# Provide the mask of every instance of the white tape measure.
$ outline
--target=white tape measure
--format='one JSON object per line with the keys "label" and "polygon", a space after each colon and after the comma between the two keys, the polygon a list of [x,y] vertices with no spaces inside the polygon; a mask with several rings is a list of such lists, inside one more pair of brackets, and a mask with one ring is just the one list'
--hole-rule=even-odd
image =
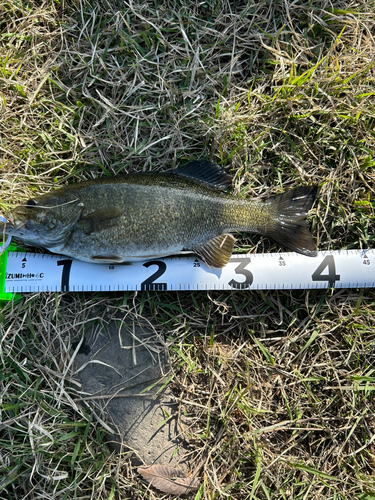
{"label": "white tape measure", "polygon": [[375,287],[375,249],[367,250],[347,250],[318,252],[317,257],[309,257],[294,253],[234,254],[227,265],[222,269],[210,268],[199,258],[195,256],[172,257],[156,259],[127,265],[115,264],[111,265],[86,263],[59,255],[15,252],[9,252],[7,260],[4,292],[85,291],[125,291],[148,290],[152,291],[175,290],[219,290],[314,289],[331,287],[340,288],[360,288]]}

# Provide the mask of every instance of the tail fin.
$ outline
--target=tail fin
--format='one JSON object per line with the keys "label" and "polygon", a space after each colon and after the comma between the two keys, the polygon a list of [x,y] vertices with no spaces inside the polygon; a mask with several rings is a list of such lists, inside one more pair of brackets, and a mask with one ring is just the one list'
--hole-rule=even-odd
{"label": "tail fin", "polygon": [[308,225],[305,219],[315,199],[317,191],[317,186],[304,186],[289,191],[280,195],[275,196],[267,200],[272,206],[276,213],[275,225],[272,231],[268,235],[281,245],[299,253],[309,256],[317,256],[316,245],[309,231]]}

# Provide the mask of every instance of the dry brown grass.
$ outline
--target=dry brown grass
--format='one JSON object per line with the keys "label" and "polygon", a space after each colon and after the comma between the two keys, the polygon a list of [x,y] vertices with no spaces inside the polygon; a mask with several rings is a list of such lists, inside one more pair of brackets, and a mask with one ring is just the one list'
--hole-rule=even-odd
{"label": "dry brown grass", "polygon": [[[69,2],[5,0],[0,5],[0,128],[0,212],[34,192],[47,191],[54,184],[128,171],[168,169],[186,158],[208,157],[224,165],[234,177],[234,191],[240,196],[260,196],[298,185],[317,182],[322,188],[310,219],[320,249],[366,248],[374,245],[375,196],[374,191],[374,4],[370,2],[270,2],[189,1],[121,2],[113,1]],[[218,293],[64,294],[26,296],[16,303],[6,304],[0,312],[0,447],[0,498],[96,498],[161,498],[157,492],[146,488],[125,456],[109,456],[103,443],[104,431],[76,401],[77,391],[69,364],[71,342],[84,333],[86,323],[94,317],[99,329],[108,310],[154,318],[170,343],[175,366],[173,385],[177,401],[191,423],[185,438],[190,444],[192,462],[205,482],[200,498],[265,499],[338,499],[371,500],[375,498],[374,347],[374,290],[321,290],[301,293],[284,291]],[[250,237],[240,245],[254,252],[277,248],[261,237]]]}

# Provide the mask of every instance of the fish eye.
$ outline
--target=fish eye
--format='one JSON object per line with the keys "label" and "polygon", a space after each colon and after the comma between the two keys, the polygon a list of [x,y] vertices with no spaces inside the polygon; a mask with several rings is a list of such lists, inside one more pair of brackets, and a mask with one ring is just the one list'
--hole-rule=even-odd
{"label": "fish eye", "polygon": [[30,198],[27,202],[27,206],[29,207],[36,206],[36,204],[37,204],[35,200],[31,199]]}

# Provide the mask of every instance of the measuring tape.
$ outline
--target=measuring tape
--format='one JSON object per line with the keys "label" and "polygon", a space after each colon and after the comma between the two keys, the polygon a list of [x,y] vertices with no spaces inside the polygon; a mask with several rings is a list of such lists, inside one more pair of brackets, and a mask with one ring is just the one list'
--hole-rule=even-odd
{"label": "measuring tape", "polygon": [[91,291],[128,291],[147,290],[151,291],[190,290],[256,290],[279,289],[315,289],[331,287],[340,288],[362,288],[375,287],[375,249],[366,250],[342,250],[318,252],[317,257],[309,257],[295,253],[233,254],[225,268],[219,269],[209,267],[199,257],[193,256],[169,257],[134,263],[130,265],[112,264],[93,264],[83,262],[59,255],[8,251],[4,280],[3,293],[51,292],[68,291],[74,292]]}

